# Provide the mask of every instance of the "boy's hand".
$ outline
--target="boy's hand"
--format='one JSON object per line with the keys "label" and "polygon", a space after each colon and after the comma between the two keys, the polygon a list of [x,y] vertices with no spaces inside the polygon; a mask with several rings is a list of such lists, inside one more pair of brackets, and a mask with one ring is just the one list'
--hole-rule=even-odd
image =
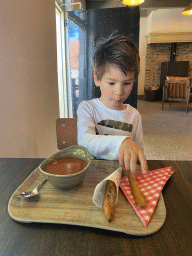
{"label": "boy's hand", "polygon": [[122,143],[119,149],[119,162],[120,166],[124,167],[126,170],[130,170],[133,176],[135,176],[136,172],[136,166],[138,158],[140,160],[142,172],[145,173],[148,171],[148,167],[147,163],[146,158],[141,147],[135,142],[130,138],[126,138]]}

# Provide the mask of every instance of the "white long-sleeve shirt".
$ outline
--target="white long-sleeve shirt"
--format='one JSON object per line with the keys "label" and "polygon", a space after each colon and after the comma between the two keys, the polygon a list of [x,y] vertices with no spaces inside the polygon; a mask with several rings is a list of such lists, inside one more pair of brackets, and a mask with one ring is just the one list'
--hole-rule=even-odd
{"label": "white long-sleeve shirt", "polygon": [[[81,102],[78,107],[77,114],[78,120],[77,124],[78,130],[78,144],[86,147],[89,151],[92,156],[97,158],[109,160],[118,160],[119,152],[119,148],[121,144],[125,138],[130,137],[143,149],[143,133],[142,126],[141,117],[137,109],[133,108],[131,105],[127,104],[125,110],[116,110],[110,109],[103,105],[98,98],[90,100]],[[110,120],[121,121],[116,123],[118,127],[113,127],[110,122],[106,127],[104,123],[109,123],[103,120]],[[127,131],[131,126],[127,124],[132,124],[132,131]],[[121,127],[130,127],[127,130]],[[111,122],[114,123],[114,121]]]}

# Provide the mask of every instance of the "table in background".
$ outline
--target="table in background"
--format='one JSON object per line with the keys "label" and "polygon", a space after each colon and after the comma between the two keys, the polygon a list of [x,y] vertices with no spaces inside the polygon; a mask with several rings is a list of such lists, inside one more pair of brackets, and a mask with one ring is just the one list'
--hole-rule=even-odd
{"label": "table in background", "polygon": [[[150,170],[171,166],[176,171],[167,182],[163,190],[163,195],[166,207],[167,215],[164,225],[157,233],[146,237],[128,235],[123,233],[115,232],[93,228],[68,225],[32,223],[20,223],[12,220],[8,214],[7,208],[9,199],[15,190],[44,159],[3,158],[0,161],[0,192],[1,196],[0,213],[0,256],[35,256],[33,255],[43,256],[52,255],[57,256],[70,255],[74,256],[79,255],[85,256],[110,255],[139,255],[143,256],[160,255],[176,255],[186,256],[191,255],[192,249],[192,188],[192,161],[171,161],[149,160],[148,165]],[[94,164],[100,165],[103,169],[117,168],[117,161],[109,161],[93,160]]]}

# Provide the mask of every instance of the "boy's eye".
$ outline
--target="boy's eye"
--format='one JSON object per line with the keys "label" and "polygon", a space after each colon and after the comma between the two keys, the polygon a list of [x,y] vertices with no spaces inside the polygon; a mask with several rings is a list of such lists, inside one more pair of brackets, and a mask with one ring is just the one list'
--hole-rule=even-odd
{"label": "boy's eye", "polygon": [[114,82],[110,82],[109,85],[114,85],[115,83]]}
{"label": "boy's eye", "polygon": [[131,85],[131,83],[129,82],[123,84],[125,85],[128,86],[126,85]]}

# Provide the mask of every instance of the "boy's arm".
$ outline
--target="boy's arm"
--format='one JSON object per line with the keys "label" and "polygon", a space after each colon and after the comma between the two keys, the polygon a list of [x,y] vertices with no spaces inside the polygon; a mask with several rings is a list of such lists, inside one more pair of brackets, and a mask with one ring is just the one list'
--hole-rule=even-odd
{"label": "boy's arm", "polygon": [[78,108],[77,112],[78,120],[77,127],[78,125],[78,144],[86,147],[89,151],[92,156],[98,158],[109,160],[118,160],[119,158],[119,148],[122,142],[123,141],[128,137],[126,136],[100,135],[96,135],[96,131],[95,129],[96,127],[93,110],[89,105],[85,103],[81,103]]}
{"label": "boy's arm", "polygon": [[133,141],[135,141],[142,149],[144,151],[143,137],[143,133],[142,122],[141,117],[138,111],[138,116],[136,129],[134,133],[135,133],[135,135],[133,139]]}
{"label": "boy's arm", "polygon": [[135,136],[134,136],[133,140],[130,138],[126,138],[122,143],[119,150],[119,161],[120,165],[126,169],[131,171],[132,175],[135,176],[136,172],[136,168],[137,160],[140,160],[142,173],[146,173],[148,171],[148,167],[146,158],[144,154],[143,136],[142,121],[140,115],[138,111],[138,117],[137,126],[135,126],[135,133],[134,131]]}
{"label": "boy's arm", "polygon": [[128,170],[131,170],[133,176],[136,170],[136,163],[139,158],[142,168],[142,172],[146,172],[148,170],[147,163],[143,150],[139,145],[128,136],[124,136],[96,135],[95,127],[96,129],[94,118],[94,114],[92,108],[85,104],[80,104],[77,111],[78,119],[78,144],[86,147],[89,151],[92,156],[102,159],[111,160],[119,160],[120,165]]}

